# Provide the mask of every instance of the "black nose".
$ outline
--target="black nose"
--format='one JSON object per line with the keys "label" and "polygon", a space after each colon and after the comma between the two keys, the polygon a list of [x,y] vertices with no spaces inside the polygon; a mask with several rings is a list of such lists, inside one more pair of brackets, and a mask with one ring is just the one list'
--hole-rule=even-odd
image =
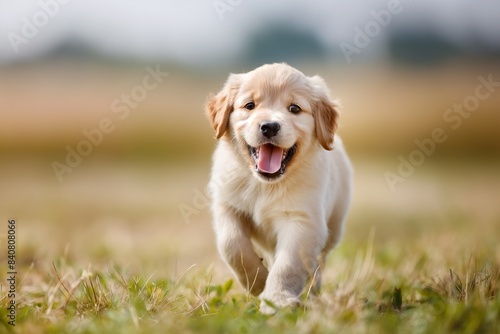
{"label": "black nose", "polygon": [[272,137],[276,136],[276,135],[280,129],[280,124],[276,122],[264,122],[260,125],[260,129],[263,135],[268,138],[272,138]]}

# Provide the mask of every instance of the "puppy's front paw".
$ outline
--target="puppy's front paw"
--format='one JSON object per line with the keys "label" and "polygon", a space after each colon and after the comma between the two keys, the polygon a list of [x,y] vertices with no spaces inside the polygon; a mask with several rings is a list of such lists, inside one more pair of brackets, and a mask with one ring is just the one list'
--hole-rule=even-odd
{"label": "puppy's front paw", "polygon": [[280,294],[274,294],[270,296],[265,295],[261,296],[260,311],[261,313],[269,315],[275,314],[279,309],[287,306],[296,307],[300,306],[300,302],[298,298],[286,293]]}

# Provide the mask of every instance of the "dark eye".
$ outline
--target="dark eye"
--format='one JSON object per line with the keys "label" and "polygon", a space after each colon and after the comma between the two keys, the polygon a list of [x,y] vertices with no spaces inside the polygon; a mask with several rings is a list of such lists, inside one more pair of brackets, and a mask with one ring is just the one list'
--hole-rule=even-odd
{"label": "dark eye", "polygon": [[255,103],[253,102],[249,102],[243,107],[248,110],[253,110],[255,107]]}
{"label": "dark eye", "polygon": [[291,112],[295,114],[296,114],[302,111],[302,110],[298,105],[294,104],[292,104],[291,106],[290,104],[289,111]]}

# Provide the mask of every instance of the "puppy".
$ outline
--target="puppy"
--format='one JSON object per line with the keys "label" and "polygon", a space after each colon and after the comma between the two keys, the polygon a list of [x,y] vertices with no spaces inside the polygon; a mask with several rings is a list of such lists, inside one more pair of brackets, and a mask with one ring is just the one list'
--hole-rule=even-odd
{"label": "puppy", "polygon": [[261,295],[261,313],[274,313],[275,309],[266,300],[278,307],[299,304],[299,297],[306,285],[316,292],[321,285],[321,271],[328,253],[340,239],[351,199],[351,167],[341,142],[335,134],[338,122],[337,106],[330,98],[324,80],[318,76],[308,77],[286,64],[263,65],[248,73],[230,75],[222,90],[216,95],[211,95],[206,104],[206,113],[215,131],[215,136],[219,141],[213,156],[213,165],[209,191],[212,197],[213,224],[216,235],[218,249],[223,259],[231,267],[239,281],[254,295]]}

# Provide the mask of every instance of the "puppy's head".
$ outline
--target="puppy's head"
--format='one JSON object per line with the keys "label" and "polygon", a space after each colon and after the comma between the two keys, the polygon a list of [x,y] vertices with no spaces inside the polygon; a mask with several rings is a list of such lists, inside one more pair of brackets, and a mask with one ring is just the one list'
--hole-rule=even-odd
{"label": "puppy's head", "polygon": [[216,95],[209,96],[206,106],[206,112],[215,130],[217,139],[222,137],[230,142],[234,149],[244,156],[255,176],[261,181],[274,182],[283,179],[286,173],[302,163],[307,163],[308,154],[320,146],[331,151],[337,124],[338,113],[335,104],[329,99],[327,87],[319,76],[308,77],[297,70],[285,64],[273,64],[262,66],[250,72],[242,74],[231,74],[222,90]]}

